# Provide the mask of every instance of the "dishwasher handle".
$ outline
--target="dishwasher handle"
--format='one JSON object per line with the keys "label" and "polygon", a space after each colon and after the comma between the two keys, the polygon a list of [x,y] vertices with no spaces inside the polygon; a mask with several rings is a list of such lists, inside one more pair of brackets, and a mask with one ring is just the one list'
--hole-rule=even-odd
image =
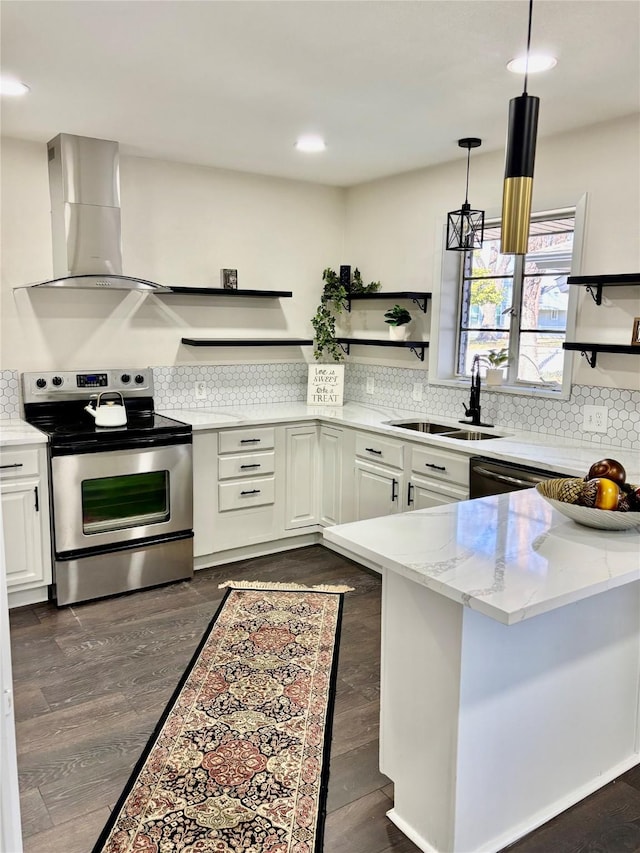
{"label": "dishwasher handle", "polygon": [[540,476],[532,474],[529,478],[525,480],[488,470],[488,469],[477,466],[472,470],[477,473],[491,480],[498,482],[525,488],[529,488],[536,484],[553,478],[553,475],[548,476],[540,475]]}

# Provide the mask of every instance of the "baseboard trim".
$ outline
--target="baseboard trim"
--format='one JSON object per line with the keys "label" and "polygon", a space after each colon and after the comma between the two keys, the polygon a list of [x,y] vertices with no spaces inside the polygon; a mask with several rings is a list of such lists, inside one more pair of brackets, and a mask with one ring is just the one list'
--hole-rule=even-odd
{"label": "baseboard trim", "polygon": [[213,554],[196,557],[194,561],[194,567],[196,571],[250,558],[264,556],[284,551],[316,544],[323,544],[321,532],[314,531],[295,536],[218,552]]}
{"label": "baseboard trim", "polygon": [[9,609],[38,603],[49,600],[49,585],[26,590],[20,590],[14,591],[8,590],[8,605]]}

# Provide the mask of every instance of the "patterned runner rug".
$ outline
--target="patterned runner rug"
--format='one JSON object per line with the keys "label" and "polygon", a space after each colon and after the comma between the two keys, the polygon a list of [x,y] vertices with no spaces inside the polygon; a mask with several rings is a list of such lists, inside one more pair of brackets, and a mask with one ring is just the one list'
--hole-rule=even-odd
{"label": "patterned runner rug", "polygon": [[343,594],[349,587],[298,587],[294,585],[226,582],[229,588],[121,796],[92,853],[303,853],[321,853],[327,793],[329,751]]}

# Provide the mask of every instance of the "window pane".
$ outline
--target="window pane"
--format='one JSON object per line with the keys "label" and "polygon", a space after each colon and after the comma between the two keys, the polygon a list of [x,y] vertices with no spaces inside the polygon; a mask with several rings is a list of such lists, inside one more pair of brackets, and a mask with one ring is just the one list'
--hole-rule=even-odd
{"label": "window pane", "polygon": [[561,346],[565,338],[564,334],[557,334],[537,332],[528,332],[522,331],[520,338],[520,346],[517,377],[518,380],[529,382],[561,383],[564,361],[564,351]]}
{"label": "window pane", "polygon": [[487,276],[512,276],[514,267],[514,256],[500,254],[500,227],[494,227],[490,229],[485,229],[485,233],[482,247],[476,249],[472,252],[466,253],[464,273],[466,277]]}
{"label": "window pane", "polygon": [[508,310],[511,306],[513,282],[511,278],[482,278],[484,279],[465,280],[463,288],[463,311],[461,321],[462,328],[489,329],[508,329],[510,320]]}
{"label": "window pane", "polygon": [[[460,346],[458,368],[458,373],[469,376],[473,360],[475,355],[485,355],[491,350],[498,350],[509,347],[509,335],[505,333],[495,332],[470,331],[468,332],[462,332]],[[487,365],[483,365],[482,375]]]}
{"label": "window pane", "polygon": [[523,288],[523,299],[520,325],[522,330],[528,330],[532,331],[537,329],[565,331],[568,306],[569,288],[566,275],[550,276],[538,276],[527,274],[524,279]]}

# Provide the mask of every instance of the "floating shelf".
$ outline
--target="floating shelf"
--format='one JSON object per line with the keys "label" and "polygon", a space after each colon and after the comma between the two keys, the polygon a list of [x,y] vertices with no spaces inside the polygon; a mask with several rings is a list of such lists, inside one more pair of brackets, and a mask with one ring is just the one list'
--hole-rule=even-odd
{"label": "floating shelf", "polygon": [[600,353],[634,354],[640,355],[640,346],[634,345],[626,345],[595,343],[571,342],[570,344],[566,342],[562,345],[565,350],[578,351],[586,358],[591,368],[596,368],[597,354]]}
{"label": "floating shelf", "polygon": [[382,339],[373,339],[353,338],[339,337],[336,340],[346,354],[349,354],[351,345],[385,347],[408,348],[423,362],[425,350],[429,347],[429,342],[425,341],[413,341],[409,340],[401,341],[397,341]]}
{"label": "floating shelf", "polygon": [[308,346],[313,345],[313,340],[309,339],[238,339],[240,338],[228,339],[194,338],[182,338],[181,343],[190,346],[224,347],[239,346],[247,347],[266,346]]}
{"label": "floating shelf", "polygon": [[212,288],[181,286],[170,286],[160,295],[173,294],[202,295],[231,297],[272,298],[277,298],[292,297],[292,291],[245,290],[240,289],[220,288]]}
{"label": "floating shelf", "polygon": [[382,292],[378,291],[376,292],[347,294],[347,310],[351,312],[352,302],[356,300],[361,300],[382,299],[386,300],[401,299],[408,299],[415,303],[426,314],[428,300],[430,299],[432,294],[429,292],[407,291],[402,291]]}
{"label": "floating shelf", "polygon": [[628,274],[588,275],[572,276],[568,276],[567,283],[571,285],[585,286],[597,305],[601,305],[602,301],[602,291],[604,286],[627,286],[640,285],[640,273],[630,273]]}

